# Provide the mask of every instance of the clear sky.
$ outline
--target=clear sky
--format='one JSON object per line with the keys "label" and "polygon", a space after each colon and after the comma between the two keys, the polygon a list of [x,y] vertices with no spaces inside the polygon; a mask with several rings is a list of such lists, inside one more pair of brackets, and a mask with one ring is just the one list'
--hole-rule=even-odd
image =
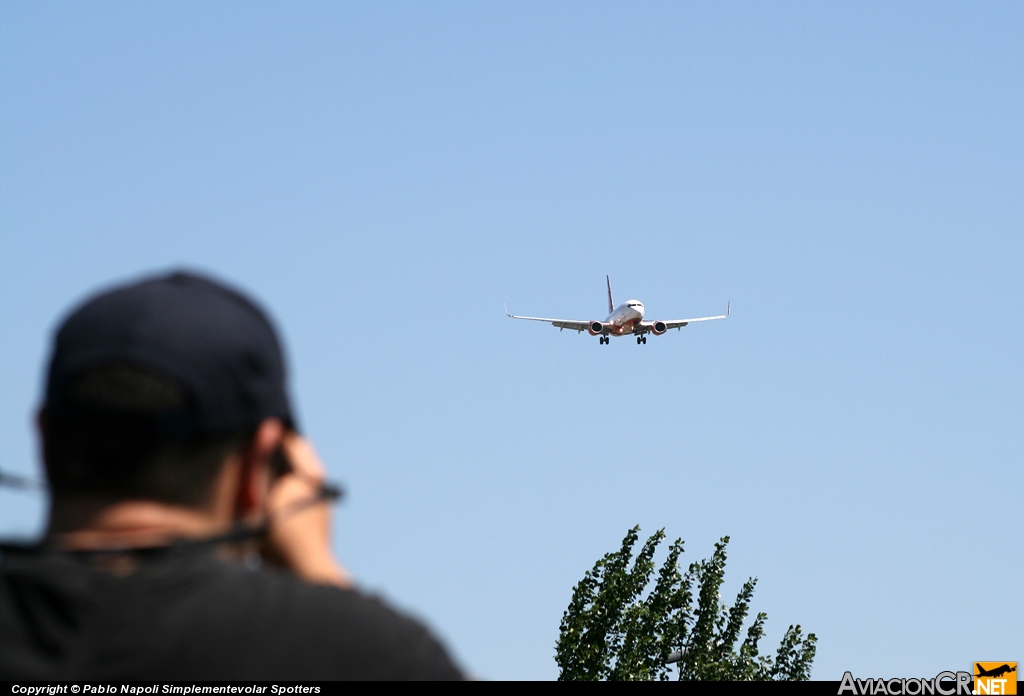
{"label": "clear sky", "polygon": [[[20,473],[39,472],[32,420],[53,327],[77,301],[105,285],[177,266],[205,270],[251,291],[268,307],[285,336],[302,425],[351,496],[336,517],[336,549],[365,586],[428,621],[468,669],[483,677],[553,679],[557,627],[575,582],[635,524],[686,539],[685,563],[708,556],[720,535],[731,535],[725,599],[751,574],[759,578],[752,609],[769,613],[766,649],[794,622],[820,636],[814,676],[929,676],[979,660],[1024,660],[1020,499],[1024,453],[1024,7],[1021,3],[6,3],[0,13],[0,467]],[[720,313],[731,299],[732,317],[648,339],[610,341],[505,318],[503,311],[584,320],[605,317],[605,274],[619,299],[640,298],[652,320]],[[30,534],[41,529],[44,500],[0,490],[0,532]]]}

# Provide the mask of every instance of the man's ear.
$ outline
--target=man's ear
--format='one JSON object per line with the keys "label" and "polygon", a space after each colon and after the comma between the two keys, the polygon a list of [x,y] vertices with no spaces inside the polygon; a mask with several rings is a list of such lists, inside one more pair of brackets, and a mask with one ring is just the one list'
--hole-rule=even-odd
{"label": "man's ear", "polygon": [[268,418],[261,422],[248,446],[242,453],[240,472],[241,479],[236,504],[236,513],[241,517],[247,517],[265,511],[272,475],[272,457],[280,446],[285,432],[282,422],[275,418]]}

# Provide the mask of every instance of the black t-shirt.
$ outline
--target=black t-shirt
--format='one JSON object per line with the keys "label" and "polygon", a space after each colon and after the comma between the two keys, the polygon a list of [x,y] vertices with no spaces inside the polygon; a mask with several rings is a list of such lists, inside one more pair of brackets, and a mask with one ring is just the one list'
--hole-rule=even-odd
{"label": "black t-shirt", "polygon": [[118,556],[47,551],[0,553],[0,679],[161,680],[228,680],[459,679],[463,677],[438,641],[421,624],[400,615],[378,600],[354,591],[308,584],[289,574],[222,561],[209,548],[187,547]]}

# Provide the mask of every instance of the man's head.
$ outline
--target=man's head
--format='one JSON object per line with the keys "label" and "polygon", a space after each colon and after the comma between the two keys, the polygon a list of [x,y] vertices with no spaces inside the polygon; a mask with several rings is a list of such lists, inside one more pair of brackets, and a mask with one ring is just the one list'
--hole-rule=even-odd
{"label": "man's head", "polygon": [[295,421],[286,392],[284,363],[275,331],[262,311],[244,296],[211,280],[190,274],[176,273],[113,289],[93,298],[73,312],[58,330],[47,378],[46,397],[41,417],[47,474],[55,501],[85,496],[113,500],[142,499],[197,508],[207,503],[227,455],[250,446],[261,426],[272,421],[294,429]]}

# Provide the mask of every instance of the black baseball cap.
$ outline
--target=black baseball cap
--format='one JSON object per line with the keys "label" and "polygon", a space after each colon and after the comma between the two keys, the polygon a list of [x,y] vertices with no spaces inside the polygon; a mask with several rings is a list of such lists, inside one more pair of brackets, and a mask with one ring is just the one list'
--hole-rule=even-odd
{"label": "black baseball cap", "polygon": [[166,425],[178,434],[212,435],[256,428],[265,418],[277,417],[294,430],[297,425],[286,389],[284,359],[277,335],[265,312],[242,293],[208,277],[189,272],[179,271],[108,290],[84,302],[59,327],[47,376],[46,409],[58,412],[73,408],[75,379],[92,368],[125,365],[157,373],[183,387],[189,396],[186,416],[169,419]]}

